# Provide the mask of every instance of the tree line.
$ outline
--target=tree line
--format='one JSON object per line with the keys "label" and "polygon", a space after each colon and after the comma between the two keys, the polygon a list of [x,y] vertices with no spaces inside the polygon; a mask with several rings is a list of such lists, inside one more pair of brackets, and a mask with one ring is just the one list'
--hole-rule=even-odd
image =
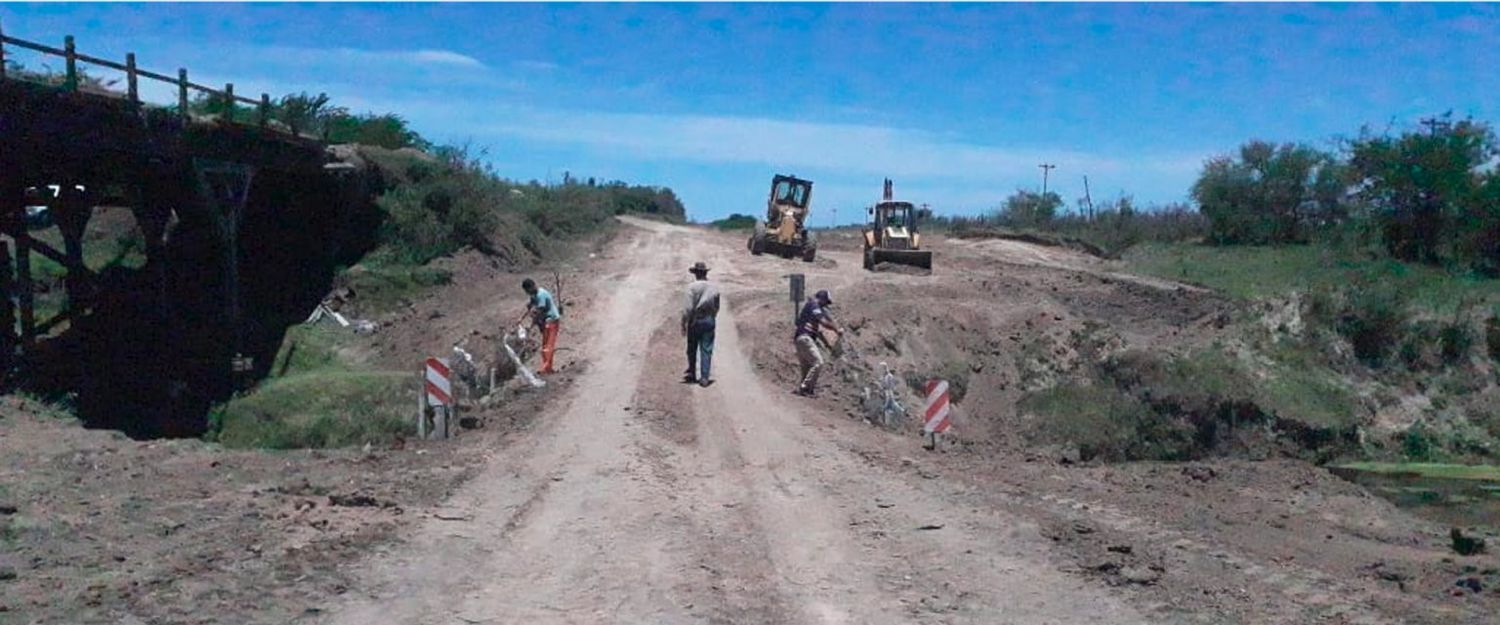
{"label": "tree line", "polygon": [[1495,168],[1500,146],[1490,125],[1470,119],[1456,120],[1448,116],[1425,121],[1426,128],[1376,134],[1365,128],[1357,138],[1341,141],[1337,151],[1322,151],[1304,144],[1251,141],[1240,147],[1238,153],[1209,159],[1192,190],[1192,196],[1210,223],[1208,239],[1215,244],[1264,244],[1303,243],[1325,234],[1350,234],[1378,242],[1392,257],[1403,260],[1473,269],[1490,276],[1500,275],[1500,172]]}

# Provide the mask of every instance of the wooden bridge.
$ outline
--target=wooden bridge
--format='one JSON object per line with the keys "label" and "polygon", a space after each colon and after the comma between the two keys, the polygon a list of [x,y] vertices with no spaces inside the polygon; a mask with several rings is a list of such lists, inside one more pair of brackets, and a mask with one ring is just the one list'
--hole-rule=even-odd
{"label": "wooden bridge", "polygon": [[[128,207],[146,244],[144,275],[132,277],[130,315],[153,317],[149,325],[95,324],[94,334],[131,327],[187,346],[160,352],[167,361],[143,368],[140,373],[163,376],[163,389],[208,388],[207,396],[221,396],[234,388],[233,376],[267,365],[266,348],[284,327],[261,328],[267,315],[252,307],[301,305],[278,300],[274,281],[260,285],[267,293],[247,295],[246,272],[264,259],[283,272],[328,260],[336,246],[327,238],[351,199],[323,140],[294,133],[271,119],[272,105],[268,94],[254,100],[235,95],[232,84],[217,89],[190,82],[186,68],[172,76],[139,68],[132,53],[120,63],[79,53],[71,36],[58,48],[0,34],[0,269],[0,370],[11,380],[44,377],[62,387],[104,383],[90,370],[102,337],[73,341],[58,360],[90,362],[72,367],[43,365],[48,340],[88,326],[109,290],[84,262],[85,231],[98,206]],[[53,316],[38,318],[34,261],[40,255],[65,268],[66,304]],[[63,74],[50,76],[6,72],[6,53],[22,48],[63,59]],[[92,65],[125,72],[125,92],[86,88],[79,65]],[[139,98],[141,80],[166,82],[177,89],[176,107],[152,106]],[[28,219],[27,206],[44,205],[61,236],[61,250],[39,239],[43,228]],[[223,111],[215,116],[194,115],[190,98],[203,93]],[[139,305],[143,291],[150,305]],[[56,195],[36,191],[57,188]]]}

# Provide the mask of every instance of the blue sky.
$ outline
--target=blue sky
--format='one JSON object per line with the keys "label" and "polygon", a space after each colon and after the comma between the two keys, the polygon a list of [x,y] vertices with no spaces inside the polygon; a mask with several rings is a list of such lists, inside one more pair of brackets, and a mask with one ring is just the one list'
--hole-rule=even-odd
{"label": "blue sky", "polygon": [[1368,124],[1380,129],[1444,111],[1500,122],[1500,5],[1037,4],[983,5],[691,5],[274,5],[50,5],[0,4],[0,20],[7,35],[51,42],[73,33],[83,52],[116,59],[134,50],[142,67],[170,73],[185,65],[197,82],[235,82],[237,93],[324,91],[355,111],[398,112],[432,140],[481,146],[500,173],[517,179],[560,180],[562,172],[674,187],[698,220],[761,210],[771,173],[793,173],[816,180],[814,224],[858,219],[888,175],[902,198],[929,203],[940,213],[973,214],[991,208],[1016,189],[1040,187],[1040,162],[1056,163],[1050,186],[1071,203],[1082,194],[1086,174],[1096,200],[1126,193],[1147,204],[1182,201],[1204,159],[1253,138],[1301,141],[1324,147]]}

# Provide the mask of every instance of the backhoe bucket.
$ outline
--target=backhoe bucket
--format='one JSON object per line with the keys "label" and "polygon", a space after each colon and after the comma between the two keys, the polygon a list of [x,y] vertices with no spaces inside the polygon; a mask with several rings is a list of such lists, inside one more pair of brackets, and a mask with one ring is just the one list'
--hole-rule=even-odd
{"label": "backhoe bucket", "polygon": [[870,250],[872,265],[888,262],[917,267],[930,270],[932,266],[932,252],[928,250],[899,250],[875,248]]}

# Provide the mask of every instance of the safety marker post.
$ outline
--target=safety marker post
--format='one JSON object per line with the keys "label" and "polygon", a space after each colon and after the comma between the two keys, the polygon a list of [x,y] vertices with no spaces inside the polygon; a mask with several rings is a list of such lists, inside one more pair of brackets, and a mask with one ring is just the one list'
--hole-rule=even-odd
{"label": "safety marker post", "polygon": [[[422,378],[422,387],[419,393],[419,403],[418,432],[419,438],[448,438],[451,434],[451,423],[456,423],[456,403],[452,390],[452,369],[447,359],[429,358],[425,360]],[[432,430],[427,429],[430,421]]]}
{"label": "safety marker post", "polygon": [[951,411],[948,382],[944,380],[933,379],[928,381],[925,388],[926,400],[924,407],[924,431],[928,437],[923,446],[929,450],[935,448],[937,434],[946,432],[951,426],[951,422],[949,418]]}

